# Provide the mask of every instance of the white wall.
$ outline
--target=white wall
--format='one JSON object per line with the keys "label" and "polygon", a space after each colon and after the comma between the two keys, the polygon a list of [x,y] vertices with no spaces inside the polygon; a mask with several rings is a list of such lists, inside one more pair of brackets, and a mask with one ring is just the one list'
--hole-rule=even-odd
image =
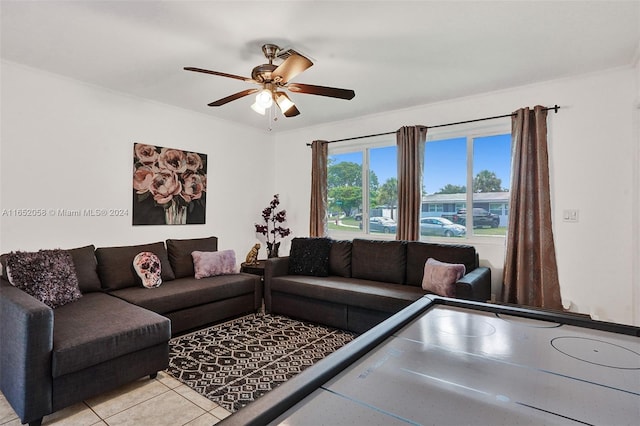
{"label": "white wall", "polygon": [[[634,323],[633,290],[633,264],[638,261],[638,253],[633,251],[632,225],[639,220],[633,216],[633,194],[639,190],[633,172],[636,166],[637,151],[633,128],[633,116],[635,95],[634,68],[624,68],[502,91],[399,111],[392,111],[366,117],[276,135],[276,158],[275,183],[285,202],[302,207],[290,216],[292,228],[308,231],[308,209],[310,193],[310,150],[305,144],[316,139],[330,140],[393,131],[403,125],[423,124],[427,126],[508,113],[525,106],[558,104],[562,107],[558,114],[550,113],[548,120],[552,203],[556,249],[563,300],[574,311],[591,314],[602,320],[629,323]],[[487,239],[470,241],[477,247],[482,264],[492,268],[492,293],[500,294],[504,253],[504,245]],[[579,209],[579,223],[562,222],[563,209]]]}
{"label": "white wall", "polygon": [[[236,249],[237,260],[241,261],[256,240],[253,224],[261,219],[260,212],[269,201],[273,185],[272,161],[255,162],[255,158],[273,157],[272,135],[245,128],[201,114],[117,93],[12,63],[2,62],[1,123],[1,185],[0,210],[6,214],[0,217],[0,252],[49,248],[70,248],[88,244],[99,246],[123,245],[161,241],[170,238],[186,238],[218,236],[220,249]],[[205,225],[159,226],[131,226],[132,151],[134,142],[141,142],[208,154],[207,216]],[[123,217],[18,217],[8,215],[15,209],[83,209],[87,208],[126,209],[129,214]]]}

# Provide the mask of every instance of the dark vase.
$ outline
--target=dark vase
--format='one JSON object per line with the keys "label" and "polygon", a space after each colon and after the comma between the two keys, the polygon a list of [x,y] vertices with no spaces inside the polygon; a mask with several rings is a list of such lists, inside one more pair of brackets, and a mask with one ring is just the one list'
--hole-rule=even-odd
{"label": "dark vase", "polygon": [[268,258],[271,258],[278,257],[279,245],[280,247],[280,242],[273,243],[267,242],[267,246]]}

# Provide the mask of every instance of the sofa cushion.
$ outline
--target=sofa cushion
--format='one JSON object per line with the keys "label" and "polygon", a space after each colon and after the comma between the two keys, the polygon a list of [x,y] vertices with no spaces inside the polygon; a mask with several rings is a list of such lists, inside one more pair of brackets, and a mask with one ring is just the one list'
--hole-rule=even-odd
{"label": "sofa cushion", "polygon": [[86,293],[96,291],[101,291],[101,283],[97,271],[97,261],[95,255],[95,249],[94,245],[90,245],[82,247],[67,250],[73,259],[79,286],[81,292]]}
{"label": "sofa cushion", "polygon": [[331,248],[329,254],[329,275],[345,277],[351,277],[351,266],[352,246],[352,242],[347,240],[339,241],[334,240],[331,245]]}
{"label": "sofa cushion", "polygon": [[405,279],[406,259],[406,242],[402,241],[388,241],[372,240],[354,239],[352,245],[352,256],[351,273],[353,278],[356,278],[400,284],[404,283]]}
{"label": "sofa cushion", "polygon": [[111,290],[135,286],[139,286],[140,281],[133,267],[133,259],[139,252],[148,251],[153,253],[160,259],[162,274],[161,272],[162,281],[165,283],[174,279],[174,274],[170,264],[166,250],[162,242],[148,244],[128,246],[98,248],[95,253],[98,261],[98,272],[103,289]]}
{"label": "sofa cushion", "polygon": [[464,264],[455,264],[440,262],[430,257],[425,264],[422,285],[423,289],[444,297],[456,297],[456,282],[465,275],[465,268]]}
{"label": "sofa cushion", "polygon": [[[169,320],[153,312],[146,310],[104,293],[93,292],[85,295],[78,301],[56,309],[53,334],[52,377],[57,377],[93,366],[114,358],[166,342],[170,339],[171,329]],[[139,287],[141,291],[149,291]]]}
{"label": "sofa cushion", "polygon": [[442,262],[451,263],[460,263],[465,265],[466,273],[469,273],[477,267],[476,249],[472,246],[466,245],[452,245],[427,243],[412,241],[407,243],[407,272],[406,283],[413,286],[421,287],[425,264],[428,258],[432,258]]}
{"label": "sofa cushion", "polygon": [[195,273],[194,268],[193,260],[191,255],[193,251],[198,251],[213,252],[218,250],[218,238],[212,237],[193,239],[167,239],[166,244],[167,250],[170,263],[176,278],[189,277],[193,277]]}
{"label": "sofa cushion", "polygon": [[271,290],[274,294],[279,293],[292,294],[302,297],[336,304],[353,306],[383,312],[395,313],[422,297],[426,293],[423,289],[383,282],[331,276],[329,277],[289,276],[274,277],[271,283]]}
{"label": "sofa cushion", "polygon": [[220,275],[231,274],[237,273],[236,266],[236,259],[234,250],[225,250],[217,252],[208,252],[196,251],[192,252],[193,263],[194,267],[194,278],[199,279]]}
{"label": "sofa cushion", "polygon": [[298,238],[292,240],[289,258],[288,273],[294,275],[325,276],[329,276],[329,254],[331,247],[331,240],[327,238]]}
{"label": "sofa cushion", "polygon": [[260,277],[256,275],[244,274],[233,274],[197,279],[191,276],[174,280],[150,291],[141,287],[130,287],[114,291],[110,294],[134,304],[161,314],[165,314],[214,302],[233,298],[242,295],[255,293],[260,281]]}
{"label": "sofa cushion", "polygon": [[58,249],[52,250],[41,250],[37,252],[13,252],[7,255],[7,276],[11,284],[52,308],[57,308],[79,299],[82,295],[80,291],[72,257],[67,251]]}

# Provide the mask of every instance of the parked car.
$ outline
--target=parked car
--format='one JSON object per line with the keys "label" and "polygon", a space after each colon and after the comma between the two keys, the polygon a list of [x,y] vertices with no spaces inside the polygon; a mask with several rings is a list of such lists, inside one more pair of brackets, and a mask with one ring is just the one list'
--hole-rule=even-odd
{"label": "parked car", "polygon": [[[475,228],[481,227],[488,226],[492,228],[497,228],[500,224],[500,217],[482,208],[473,208],[473,224]],[[466,225],[466,209],[461,209],[450,219],[455,223],[462,225]]]}
{"label": "parked car", "polygon": [[454,237],[464,236],[466,233],[466,227],[460,224],[456,224],[445,218],[439,217],[426,217],[420,219],[420,235]]}
{"label": "parked car", "polygon": [[[395,233],[397,228],[397,224],[395,220],[383,217],[371,217],[369,220],[369,232]],[[360,223],[360,229],[363,229],[362,223]]]}

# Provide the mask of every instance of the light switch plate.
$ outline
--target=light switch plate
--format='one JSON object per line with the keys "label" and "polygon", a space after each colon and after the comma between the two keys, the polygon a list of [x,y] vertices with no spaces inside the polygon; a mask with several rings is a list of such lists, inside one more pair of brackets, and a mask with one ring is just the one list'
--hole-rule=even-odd
{"label": "light switch plate", "polygon": [[563,210],[563,221],[568,222],[578,222],[579,220],[579,211],[576,209],[567,209]]}

